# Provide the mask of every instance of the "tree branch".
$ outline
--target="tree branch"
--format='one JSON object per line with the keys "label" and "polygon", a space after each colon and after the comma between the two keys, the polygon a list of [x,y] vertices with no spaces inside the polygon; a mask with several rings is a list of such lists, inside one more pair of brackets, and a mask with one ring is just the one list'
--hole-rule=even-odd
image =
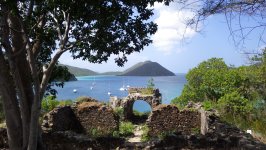
{"label": "tree branch", "polygon": [[60,30],[60,26],[58,21],[54,14],[50,13],[49,13],[52,17],[56,24],[56,27],[60,41],[61,41],[62,37],[62,34]]}
{"label": "tree branch", "polygon": [[66,21],[65,26],[65,30],[63,40],[62,42],[64,43],[61,43],[64,47],[68,39],[68,35],[70,28],[70,15],[68,12],[66,15],[66,12],[63,12],[65,21]]}
{"label": "tree branch", "polygon": [[52,71],[61,55],[67,50],[65,50],[59,49],[52,59],[48,66],[46,70],[43,71],[43,75],[41,84],[40,85],[40,97],[43,97],[47,86],[51,75],[52,73]]}

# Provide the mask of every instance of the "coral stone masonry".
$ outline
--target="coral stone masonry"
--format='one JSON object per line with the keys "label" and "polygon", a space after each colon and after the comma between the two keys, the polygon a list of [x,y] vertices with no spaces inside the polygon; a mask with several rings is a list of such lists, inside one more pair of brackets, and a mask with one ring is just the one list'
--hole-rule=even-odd
{"label": "coral stone masonry", "polygon": [[118,129],[118,117],[114,114],[113,109],[109,107],[98,102],[84,102],[78,105],[77,104],[77,108],[75,112],[77,117],[81,124],[84,128],[85,129],[87,134],[91,134],[108,135],[114,133],[112,132]]}
{"label": "coral stone masonry", "polygon": [[179,132],[183,134],[187,134],[200,133],[201,123],[200,117],[200,113],[196,110],[185,110],[179,111],[177,107],[173,105],[160,105],[156,107],[155,107],[148,119],[147,124],[149,128],[149,133],[147,133],[151,136],[157,136],[161,134],[175,132]]}
{"label": "coral stone masonry", "polygon": [[125,120],[129,120],[132,118],[133,114],[133,108],[134,102],[138,100],[142,100],[146,102],[151,106],[152,110],[157,106],[161,104],[162,103],[162,99],[161,94],[159,91],[159,89],[139,88],[129,88],[128,90],[129,94],[128,96],[123,98],[118,98],[114,96],[112,98],[111,96],[109,101],[112,108],[121,107],[124,109],[124,114]]}

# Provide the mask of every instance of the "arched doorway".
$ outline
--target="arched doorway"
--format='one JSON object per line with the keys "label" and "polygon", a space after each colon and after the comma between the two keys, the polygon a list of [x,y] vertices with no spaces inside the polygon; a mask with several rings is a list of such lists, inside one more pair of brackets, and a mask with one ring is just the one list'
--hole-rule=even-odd
{"label": "arched doorway", "polygon": [[147,108],[145,109],[139,108],[141,109],[145,111],[145,110],[149,110],[150,111],[154,109],[157,106],[162,103],[162,99],[161,94],[159,91],[159,89],[155,89],[154,88],[153,93],[148,93],[148,94],[142,91],[145,91],[145,88],[132,88],[127,91],[129,91],[129,95],[127,97],[120,99],[122,98],[113,97],[115,96],[110,97],[110,103],[111,107],[115,108],[118,107],[122,107],[123,109],[123,120],[126,120],[131,121],[134,116],[133,112],[135,101],[136,103],[136,107],[137,105],[142,106]]}
{"label": "arched doorway", "polygon": [[133,102],[132,111],[133,109],[133,114],[131,120],[132,122],[136,124],[140,124],[146,122],[146,121],[152,110],[152,109],[151,105],[146,102],[147,101],[141,100],[136,100]]}
{"label": "arched doorway", "polygon": [[[152,110],[154,105],[153,105],[151,97],[150,99],[136,98],[132,98],[127,100],[124,106],[124,114],[125,120],[131,121],[132,122],[136,124],[140,124],[145,122],[147,119],[150,111],[151,112]],[[135,108],[138,111],[134,111]],[[143,113],[146,111],[147,111],[147,113]]]}

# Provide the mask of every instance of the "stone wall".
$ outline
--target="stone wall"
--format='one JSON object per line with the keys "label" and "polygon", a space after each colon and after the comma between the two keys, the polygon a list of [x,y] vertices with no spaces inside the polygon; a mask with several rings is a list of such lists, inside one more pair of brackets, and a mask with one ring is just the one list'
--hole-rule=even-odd
{"label": "stone wall", "polygon": [[179,111],[177,107],[173,105],[160,105],[156,107],[155,107],[148,119],[147,124],[149,128],[149,133],[147,133],[151,136],[156,136],[162,133],[163,132],[180,132],[184,134],[198,133],[200,132],[201,124],[200,114],[199,112],[195,110],[191,110],[187,109],[188,110]]}
{"label": "stone wall", "polygon": [[72,106],[68,106],[58,107],[53,110],[45,115],[43,119],[42,128],[45,132],[71,131],[78,133],[84,133],[95,136],[106,135],[111,134],[115,130],[117,130],[119,125],[118,118],[113,111],[113,109],[103,104],[90,99],[86,100],[85,98],[84,102],[78,102]]}
{"label": "stone wall", "polygon": [[77,119],[75,114],[70,106],[66,106],[62,107],[58,107],[54,109],[48,113],[43,117],[43,120],[42,127],[44,131],[53,131],[51,132],[58,131],[66,131],[71,130],[76,132],[79,133],[83,131],[83,128]]}
{"label": "stone wall", "polygon": [[85,130],[87,134],[107,135],[112,133],[113,131],[117,130],[119,125],[118,118],[114,113],[112,108],[109,107],[98,102],[85,102],[78,104],[75,108],[75,113],[79,121]]}

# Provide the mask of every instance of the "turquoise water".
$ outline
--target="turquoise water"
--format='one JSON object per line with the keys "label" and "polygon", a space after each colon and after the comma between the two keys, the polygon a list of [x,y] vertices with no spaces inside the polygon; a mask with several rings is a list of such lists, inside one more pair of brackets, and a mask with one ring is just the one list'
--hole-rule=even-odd
{"label": "turquoise water", "polygon": [[[180,95],[184,85],[186,83],[185,74],[178,74],[175,76],[151,77],[127,76],[89,76],[77,77],[78,81],[65,82],[64,88],[55,87],[58,92],[57,98],[60,100],[75,99],[80,96],[89,96],[94,98],[100,101],[104,101],[105,102],[109,101],[109,97],[108,92],[110,92],[113,96],[124,97],[128,95],[127,91],[120,91],[120,88],[124,86],[124,87],[128,86],[133,87],[145,87],[149,79],[153,78],[154,80],[155,87],[159,89],[162,95],[162,103],[166,104],[170,103],[172,99]],[[134,104],[134,109],[142,112],[145,111],[149,111],[150,109],[149,105],[143,101],[136,101]],[[76,89],[76,93],[73,92],[74,89]]]}

